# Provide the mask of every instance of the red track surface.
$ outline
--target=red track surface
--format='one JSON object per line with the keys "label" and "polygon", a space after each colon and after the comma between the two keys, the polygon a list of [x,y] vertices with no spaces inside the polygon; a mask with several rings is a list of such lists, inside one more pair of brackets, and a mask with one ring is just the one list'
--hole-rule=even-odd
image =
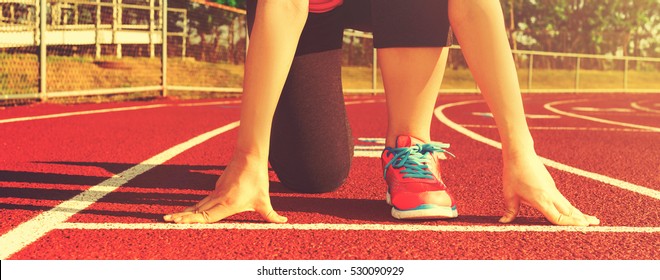
{"label": "red track surface", "polygon": [[[347,183],[334,193],[316,195],[291,193],[281,186],[274,175],[271,189],[273,205],[295,228],[269,227],[254,213],[239,214],[212,226],[168,227],[161,219],[163,214],[179,210],[198,201],[207,194],[227,163],[235,141],[236,129],[230,130],[187,150],[139,175],[82,210],[53,208],[98,184],[180,143],[238,120],[239,106],[234,100],[222,100],[183,102],[167,100],[72,106],[46,104],[0,109],[0,195],[1,239],[42,213],[69,211],[73,216],[49,229],[36,240],[27,241],[14,252],[2,247],[0,252],[12,259],[660,259],[660,148],[660,95],[534,95],[524,97],[527,114],[555,116],[529,119],[539,156],[582,170],[632,184],[637,187],[632,190],[553,168],[549,168],[560,189],[579,209],[601,218],[602,226],[579,230],[552,226],[535,210],[525,207],[513,226],[500,225],[497,221],[503,212],[501,193],[501,161],[499,150],[468,137],[435,119],[432,129],[433,140],[451,143],[450,151],[457,155],[443,164],[445,180],[457,198],[460,218],[446,221],[397,221],[389,215],[390,208],[384,201],[384,187],[378,158],[356,157]],[[347,105],[356,145],[375,145],[358,139],[383,137],[386,129],[386,108],[381,98],[375,98],[379,102]],[[498,139],[493,119],[480,113],[489,112],[483,101],[446,108],[443,112],[450,120],[490,139]],[[6,122],[16,118],[124,107],[164,105],[160,107]],[[622,123],[646,126],[637,128],[561,115],[543,108],[548,102],[575,100],[582,101],[552,105],[556,110]],[[440,97],[437,106],[482,98],[474,95],[450,95]],[[359,225],[383,227],[359,230]],[[242,225],[253,225],[253,229],[235,229]],[[300,227],[321,224],[316,230]],[[234,101],[227,104],[211,104],[218,101]],[[192,103],[201,106],[183,106]]]}

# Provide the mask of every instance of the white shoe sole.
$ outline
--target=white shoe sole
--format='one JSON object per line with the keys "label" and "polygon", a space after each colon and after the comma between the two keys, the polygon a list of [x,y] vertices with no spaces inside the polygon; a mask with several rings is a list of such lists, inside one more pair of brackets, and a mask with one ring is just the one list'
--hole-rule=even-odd
{"label": "white shoe sole", "polygon": [[[395,207],[392,207],[391,214],[394,218],[399,219],[449,219],[458,217],[458,213],[457,208],[453,207],[435,206],[435,205],[428,208],[423,209],[407,210],[400,210]],[[391,202],[391,197],[388,192],[386,196],[386,201],[389,205],[393,206]]]}

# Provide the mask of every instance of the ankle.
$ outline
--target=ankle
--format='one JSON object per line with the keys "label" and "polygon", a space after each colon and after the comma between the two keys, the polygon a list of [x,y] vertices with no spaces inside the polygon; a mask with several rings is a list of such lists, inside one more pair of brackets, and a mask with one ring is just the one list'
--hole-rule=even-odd
{"label": "ankle", "polygon": [[396,146],[396,142],[398,137],[403,135],[410,136],[419,140],[423,142],[423,143],[427,143],[431,142],[430,135],[428,134],[419,133],[403,132],[394,132],[390,133],[388,132],[385,143],[386,148],[387,147],[394,147]]}

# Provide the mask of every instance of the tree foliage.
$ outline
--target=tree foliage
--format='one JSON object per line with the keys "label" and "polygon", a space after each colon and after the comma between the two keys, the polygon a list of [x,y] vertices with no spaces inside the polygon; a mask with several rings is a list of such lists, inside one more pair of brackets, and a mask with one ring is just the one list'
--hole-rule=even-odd
{"label": "tree foliage", "polygon": [[510,34],[520,48],[536,50],[596,54],[617,54],[643,56],[657,56],[659,49],[658,33],[660,29],[660,0],[601,0],[597,1],[579,0],[501,0],[504,12],[513,11],[506,15],[508,25],[513,18],[515,29],[509,29]]}
{"label": "tree foliage", "polygon": [[[660,57],[660,0],[600,0],[596,1],[582,0],[501,0],[505,21],[512,45],[516,49],[593,54],[604,54]],[[171,4],[188,8],[188,29],[192,39],[189,43],[192,48],[199,48],[198,53],[204,60],[216,60],[209,56],[225,47],[240,51],[236,44],[222,45],[219,39],[236,24],[236,14],[192,1],[170,1]],[[348,55],[350,63],[358,63],[361,57],[369,57],[366,49],[371,47],[362,40],[349,40]],[[210,2],[245,9],[246,0],[206,0]],[[574,60],[562,61],[548,58],[547,62],[539,60],[534,63],[548,63],[547,67],[570,67]],[[243,54],[236,54],[237,59],[227,58],[231,61],[239,61]],[[588,67],[587,63],[583,61],[583,67]],[[356,55],[361,51],[365,55]],[[241,25],[246,22],[242,18]],[[561,64],[561,66],[549,63]]]}
{"label": "tree foliage", "polygon": [[246,7],[246,0],[213,0],[213,2],[217,2],[216,3],[234,7],[245,9]]}
{"label": "tree foliage", "polygon": [[[244,28],[246,20],[243,16],[231,11],[208,5],[194,1],[170,1],[170,6],[174,7],[187,9],[187,20],[186,24],[188,36],[188,46],[189,54],[199,60],[212,62],[221,61],[233,63],[241,63],[245,55],[245,38],[240,36],[240,29]],[[209,2],[245,9],[245,0],[214,0]],[[169,18],[171,27],[182,24],[181,19],[173,18]]]}
{"label": "tree foliage", "polygon": [[[599,54],[617,54],[639,56],[660,56],[660,0],[600,0],[596,1],[582,0],[501,0],[506,20],[506,25],[510,33],[513,45],[517,48],[548,51]],[[245,0],[212,0],[217,3],[240,8],[245,8]]]}

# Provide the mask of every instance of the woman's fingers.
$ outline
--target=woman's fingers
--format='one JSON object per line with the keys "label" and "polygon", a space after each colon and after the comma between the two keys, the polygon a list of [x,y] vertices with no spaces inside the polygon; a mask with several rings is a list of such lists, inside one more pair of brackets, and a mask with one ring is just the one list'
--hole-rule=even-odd
{"label": "woman's fingers", "polygon": [[499,222],[502,223],[509,223],[513,221],[517,216],[519,212],[520,206],[520,199],[515,195],[511,195],[513,196],[505,197],[505,205],[506,211],[504,215],[500,218]]}
{"label": "woman's fingers", "polygon": [[556,195],[546,194],[548,195],[543,195],[537,196],[535,201],[529,201],[530,205],[540,211],[545,216],[547,220],[556,225],[569,226],[588,226],[589,223],[582,214],[569,204],[568,206],[557,207],[559,203]]}
{"label": "woman's fingers", "polygon": [[260,215],[268,222],[273,223],[285,223],[289,220],[285,217],[280,215],[269,205],[257,210]]}
{"label": "woman's fingers", "polygon": [[206,204],[211,200],[212,196],[212,194],[211,194],[200,201],[194,205],[189,207],[183,210],[185,211],[182,212],[193,212],[197,210],[199,210],[199,208]]}
{"label": "woman's fingers", "polygon": [[246,211],[247,210],[238,210],[234,208],[218,204],[212,207],[208,210],[202,211],[188,212],[187,215],[182,215],[172,221],[178,224],[189,224],[198,223],[202,224],[213,223],[235,214]]}

